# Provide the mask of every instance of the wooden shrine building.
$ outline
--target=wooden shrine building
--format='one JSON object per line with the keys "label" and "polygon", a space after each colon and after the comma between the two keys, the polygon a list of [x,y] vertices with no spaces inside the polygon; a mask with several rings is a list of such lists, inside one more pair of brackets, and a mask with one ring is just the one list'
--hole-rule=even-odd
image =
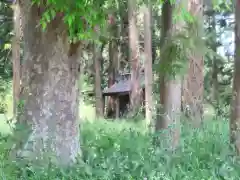
{"label": "wooden shrine building", "polygon": [[[129,74],[125,74],[120,76],[119,77],[114,84],[110,87],[105,88],[102,93],[103,95],[103,99],[107,101],[107,103],[110,99],[110,97],[113,104],[114,102],[114,109],[110,110],[108,109],[107,108],[105,113],[107,118],[117,118],[121,117],[128,112],[130,103],[131,83],[131,75]],[[143,105],[145,101],[144,100],[145,93],[143,92],[145,91],[144,84],[144,74],[141,74],[139,80],[140,80],[141,94],[141,101]]]}

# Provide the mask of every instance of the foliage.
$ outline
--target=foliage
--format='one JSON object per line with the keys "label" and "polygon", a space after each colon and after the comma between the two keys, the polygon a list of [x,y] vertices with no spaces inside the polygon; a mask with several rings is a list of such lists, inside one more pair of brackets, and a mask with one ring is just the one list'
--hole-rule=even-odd
{"label": "foliage", "polygon": [[186,25],[183,25],[180,30],[176,28],[176,32],[173,32],[172,35],[166,38],[163,46],[161,50],[162,55],[161,57],[166,61],[160,61],[159,67],[158,71],[174,77],[178,74],[183,74],[186,72],[188,59],[191,58],[192,52],[198,52],[200,56],[201,56],[208,53],[209,51],[206,47],[205,42],[202,38],[201,33],[199,36],[199,31],[201,24],[197,19],[191,16],[186,12],[185,19],[182,23]]}
{"label": "foliage", "polygon": [[12,28],[12,11],[11,4],[13,4],[9,1],[1,1],[0,4],[0,114],[5,113],[8,109],[8,105],[6,93],[11,89],[11,83],[10,83],[12,75],[11,51],[11,46]]}
{"label": "foliage", "polygon": [[11,36],[12,28],[12,10],[10,6],[12,2],[2,1],[0,3],[0,81],[2,82],[6,80],[7,82],[11,77],[12,70],[11,67],[11,59],[10,61],[11,55]]}
{"label": "foliage", "polygon": [[[159,147],[154,146],[151,142],[152,136],[144,132],[142,127],[137,127],[128,123],[112,122],[114,123],[105,122],[83,123],[81,136],[82,140],[82,148],[84,153],[83,162],[79,162],[76,166],[66,171],[51,167],[47,169],[39,167],[26,166],[15,162],[9,162],[8,157],[8,146],[9,141],[5,142],[5,137],[0,140],[0,157],[2,164],[1,173],[2,179],[84,179],[112,179],[110,180],[119,179],[180,179],[197,179],[239,179],[240,165],[227,147],[228,143],[228,126],[226,121],[222,120],[217,122],[207,121],[204,127],[198,130],[193,130],[186,123],[182,128],[181,146],[175,154],[169,154]],[[47,24],[56,17],[62,16],[69,29],[69,36],[72,41],[93,38],[99,36],[100,32],[96,33],[96,31],[105,29],[109,9],[116,10],[108,0],[94,1],[76,1],[48,0],[41,22],[43,29],[47,28]],[[196,35],[200,24],[184,10],[181,16],[187,25],[180,32],[175,34],[166,40],[166,44],[161,51],[163,58],[171,59],[172,67],[165,64],[160,64],[157,70],[164,71],[174,75],[184,70],[190,52],[198,50],[203,54],[212,53],[206,49],[205,42]],[[9,44],[11,27],[6,23],[2,23],[3,28],[0,29],[0,39],[5,38],[4,43],[0,43],[1,51],[0,68],[0,72],[5,72],[5,76],[0,75],[0,87],[3,93],[7,89],[6,78],[10,76],[9,66],[5,65],[11,63],[7,55],[11,51],[5,47]],[[222,101],[228,105],[231,94],[226,95],[225,92],[231,92],[231,76],[223,86],[224,91],[221,95]],[[209,70],[211,66],[209,62],[212,57],[208,57],[209,68],[205,78],[209,77]],[[221,58],[219,65],[225,69],[225,63]],[[41,0],[34,0],[35,3],[42,7]],[[223,76],[222,71],[220,81],[225,82]],[[9,13],[4,11],[4,15],[10,17]],[[90,81],[89,74],[87,74],[86,80]],[[211,85],[206,88],[210,89]],[[3,10],[2,5],[0,11]],[[4,4],[8,7],[9,4]]]}
{"label": "foliage", "polygon": [[102,29],[106,23],[107,16],[107,12],[105,11],[108,6],[107,0],[90,1],[84,0],[73,1],[75,0],[66,1],[60,0],[48,0],[45,5],[41,0],[33,0],[33,3],[38,5],[40,7],[44,7],[44,11],[40,23],[44,31],[47,27],[47,24],[57,17],[62,17],[64,22],[68,27],[68,29],[70,40],[75,41],[79,40],[92,38],[96,35],[96,31]]}
{"label": "foliage", "polygon": [[6,96],[10,89],[11,83],[6,80],[7,79],[2,79],[0,75],[0,114],[2,113],[6,113],[8,109],[8,103],[6,99],[8,97]]}
{"label": "foliage", "polygon": [[[214,51],[218,51],[222,49],[222,55],[215,55],[210,53],[205,56],[205,68],[204,66],[205,76],[204,82],[205,90],[205,98],[215,106],[218,115],[228,116],[230,111],[226,109],[230,104],[232,97],[232,91],[233,69],[233,62],[234,54],[231,49],[234,42],[231,36],[234,31],[234,18],[227,8],[223,6],[221,11],[208,11],[207,16],[205,23],[206,41],[206,46]],[[218,97],[217,101],[211,97],[212,91],[213,78],[208,78],[213,76],[213,69],[217,74],[217,91]]]}
{"label": "foliage", "polygon": [[209,179],[213,180],[230,179],[237,180],[240,174],[240,165],[232,153],[227,147],[228,141],[228,125],[227,121],[223,120],[216,122],[206,120],[204,126],[201,130],[193,129],[186,124],[182,127],[182,144],[178,151],[174,154],[169,154],[162,149],[151,144],[152,135],[146,134],[141,125],[132,124],[124,122],[112,122],[100,121],[92,123],[85,122],[82,126],[82,146],[84,157],[84,163],[80,162],[75,166],[68,170],[62,170],[52,167],[45,169],[39,167],[25,166],[22,164],[11,162],[6,158],[6,138],[2,137],[0,146],[1,152],[0,156],[1,160],[1,173],[2,179],[24,179],[35,180],[39,179],[43,180],[52,179],[73,179],[110,180],[124,179],[128,180],[135,179],[147,179],[152,180],[156,179],[171,180],[196,180]]}

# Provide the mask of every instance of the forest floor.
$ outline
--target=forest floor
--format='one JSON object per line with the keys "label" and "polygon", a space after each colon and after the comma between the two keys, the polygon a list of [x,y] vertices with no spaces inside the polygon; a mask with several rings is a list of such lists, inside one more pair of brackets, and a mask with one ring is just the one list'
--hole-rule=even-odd
{"label": "forest floor", "polygon": [[[105,120],[97,121],[91,121],[94,117],[94,110],[92,106],[84,104],[80,110],[82,114],[81,118],[85,119],[81,127],[81,144],[83,152],[83,159],[85,163],[80,163],[67,171],[60,170],[52,167],[47,169],[40,168],[26,167],[19,163],[10,162],[7,157],[6,148],[7,144],[4,140],[0,140],[0,179],[49,180],[49,179],[74,180],[219,180],[227,179],[230,180],[239,180],[240,174],[240,162],[229,147],[229,136],[228,121],[223,119],[213,121],[211,118],[213,115],[213,111],[210,107],[206,106],[205,111],[206,118],[203,126],[199,129],[194,129],[186,123],[182,125],[180,146],[174,154],[167,153],[161,146],[157,146],[152,144],[153,135],[147,134],[141,123],[135,123],[131,120],[110,122]],[[7,134],[9,130],[4,120],[6,116],[0,115],[0,130],[3,134]]]}
{"label": "forest floor", "polygon": [[200,129],[194,129],[186,124],[182,126],[182,135],[179,149],[173,155],[167,152],[159,146],[158,147],[152,144],[153,137],[144,131],[142,125],[124,121],[119,121],[111,122],[103,120],[102,121],[90,122],[85,121],[82,126],[81,137],[81,144],[83,152],[83,157],[85,164],[80,163],[66,172],[52,167],[47,169],[40,168],[34,169],[30,167],[26,167],[18,163],[9,162],[6,154],[5,143],[2,139],[0,142],[0,175],[1,179],[47,180],[51,179],[78,180],[167,180],[220,180],[224,179],[233,180],[239,180],[240,174],[240,161],[236,161],[236,159],[229,147],[228,122],[224,120],[219,121],[205,120],[204,126]]}

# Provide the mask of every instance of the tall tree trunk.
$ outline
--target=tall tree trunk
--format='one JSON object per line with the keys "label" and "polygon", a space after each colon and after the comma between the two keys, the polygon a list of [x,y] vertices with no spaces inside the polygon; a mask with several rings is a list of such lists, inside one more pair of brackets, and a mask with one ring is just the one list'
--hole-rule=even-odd
{"label": "tall tree trunk", "polygon": [[151,36],[152,42],[152,63],[154,64],[156,62],[157,54],[158,41],[159,41],[156,35],[156,31],[157,27],[156,29],[155,24],[158,28],[158,24],[156,24],[160,21],[158,20],[156,20],[154,19],[158,17],[158,13],[157,10],[155,10],[152,6],[151,9],[152,7],[151,12],[151,29],[152,33],[151,31],[152,37]]}
{"label": "tall tree trunk", "polygon": [[[173,150],[177,147],[179,141],[180,135],[180,116],[179,116],[181,105],[181,82],[179,77],[171,77],[165,72],[160,72],[160,101],[161,109],[158,115],[156,123],[156,130],[166,129],[167,133],[165,134],[165,138],[167,147]],[[162,40],[161,43],[161,49],[163,49],[167,42],[165,38],[169,39],[175,31],[179,30],[178,24],[173,24],[173,12],[174,8],[169,1],[164,1],[162,8],[162,23],[161,36]],[[165,62],[170,60],[168,59],[164,59],[164,52],[161,52],[161,63],[166,64],[170,64]]]}
{"label": "tall tree trunk", "polygon": [[137,8],[136,1],[132,0],[128,0],[128,8],[129,28],[129,41],[130,53],[129,57],[131,64],[131,90],[130,97],[131,107],[131,111],[135,114],[139,108],[140,104],[140,82],[139,77],[140,71],[139,62],[139,58],[140,54],[139,49],[138,34],[136,18]]}
{"label": "tall tree trunk", "polygon": [[152,89],[153,76],[152,69],[152,44],[151,25],[151,6],[149,3],[148,5],[144,7],[144,44],[145,58],[144,62],[145,72],[144,70],[145,76],[145,106],[146,122],[147,126],[152,125],[152,112],[153,108]]}
{"label": "tall tree trunk", "polygon": [[101,81],[102,83],[101,76],[102,78],[101,71],[101,63],[103,63],[102,60],[102,51],[104,46],[105,45],[102,45],[103,47],[97,47],[99,46],[95,44],[94,47],[94,58],[95,76],[95,88],[96,108],[96,118],[104,117],[103,116],[104,109],[103,104],[103,99],[102,92]]}
{"label": "tall tree trunk", "polygon": [[127,66],[125,65],[128,64],[129,58],[129,52],[130,54],[129,45],[129,27],[128,6],[128,2],[126,1],[120,3],[119,12],[121,19],[121,24],[119,35],[120,33],[120,47],[121,59],[119,68],[123,68]]}
{"label": "tall tree trunk", "polygon": [[212,76],[211,83],[212,81],[211,96],[211,101],[215,109],[216,118],[218,118],[216,117],[220,115],[221,111],[219,106],[219,99],[218,94],[219,94],[218,90],[219,86],[218,79],[218,74],[219,70],[218,65],[217,66],[218,61],[216,57],[214,57],[212,61],[213,65],[212,63]]}
{"label": "tall tree trunk", "polygon": [[[218,71],[217,58],[215,57],[213,57],[212,64],[212,76],[211,83],[212,81],[211,97],[211,101],[212,101],[215,108],[216,113],[217,115],[219,110],[218,105]],[[216,27],[215,13],[214,10],[211,16],[211,25],[210,23],[211,29],[211,33],[214,34],[214,38],[212,43],[211,45],[211,49],[215,52],[217,53],[217,44]]]}
{"label": "tall tree trunk", "polygon": [[79,116],[78,112],[79,106],[79,97],[78,84],[79,74],[78,67],[79,51],[78,47],[79,43],[75,44],[69,44],[66,30],[61,17],[57,16],[52,22],[47,25],[47,29],[43,32],[41,28],[38,24],[41,17],[39,13],[39,8],[32,4],[31,0],[23,0],[20,6],[22,14],[23,27],[24,55],[24,69],[25,79],[24,83],[25,87],[24,92],[24,110],[22,117],[31,127],[32,132],[23,147],[18,153],[18,155],[29,158],[33,160],[45,158],[53,158],[57,164],[64,165],[68,165],[75,161],[80,151],[79,138],[79,126],[78,122]]}
{"label": "tall tree trunk", "polygon": [[17,109],[19,100],[20,92],[20,76],[21,78],[20,69],[20,49],[21,51],[20,44],[21,35],[20,24],[20,10],[18,2],[15,1],[13,4],[13,9],[14,13],[13,16],[13,21],[14,35],[12,39],[12,54],[13,72],[13,113],[15,117],[17,114]]}
{"label": "tall tree trunk", "polygon": [[213,101],[215,106],[218,107],[218,69],[217,62],[216,58],[213,59],[212,72],[212,90],[211,94],[212,100]]}
{"label": "tall tree trunk", "polygon": [[[203,104],[204,82],[204,60],[202,54],[197,52],[197,49],[196,51],[192,53],[190,57],[189,56],[188,72],[184,79],[184,92],[185,108],[189,110],[189,116],[196,127],[200,126],[202,122],[203,118]],[[203,23],[202,0],[189,0],[188,3],[188,7],[191,14],[195,17],[198,22],[196,23]],[[199,28],[197,33],[196,34],[199,38],[200,40],[202,37],[202,29],[199,29],[203,27],[198,24]]]}
{"label": "tall tree trunk", "polygon": [[236,0],[235,19],[235,51],[234,70],[233,89],[233,100],[231,108],[230,128],[230,136],[231,144],[232,142],[235,146],[238,154],[240,154],[240,2]]}
{"label": "tall tree trunk", "polygon": [[[118,32],[116,21],[114,16],[114,22],[110,27],[110,31],[113,38],[112,37],[109,41],[109,60],[108,77],[108,87],[110,87],[115,83],[118,70],[119,66],[118,53],[118,46],[115,38],[117,38]],[[108,97],[107,108],[107,117],[113,117],[115,114],[116,107],[115,106],[115,99],[110,96]]]}

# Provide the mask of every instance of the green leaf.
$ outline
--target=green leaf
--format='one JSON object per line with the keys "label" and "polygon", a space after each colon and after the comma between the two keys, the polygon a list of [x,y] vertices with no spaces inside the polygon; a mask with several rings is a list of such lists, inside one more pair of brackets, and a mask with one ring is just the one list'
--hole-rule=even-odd
{"label": "green leaf", "polygon": [[54,17],[55,19],[56,13],[55,9],[50,9],[51,18],[53,19]]}
{"label": "green leaf", "polygon": [[51,20],[50,14],[49,11],[46,11],[43,15],[43,17],[48,24]]}
{"label": "green leaf", "polygon": [[73,24],[75,19],[75,16],[71,15],[69,16],[67,16],[67,21],[70,28]]}

